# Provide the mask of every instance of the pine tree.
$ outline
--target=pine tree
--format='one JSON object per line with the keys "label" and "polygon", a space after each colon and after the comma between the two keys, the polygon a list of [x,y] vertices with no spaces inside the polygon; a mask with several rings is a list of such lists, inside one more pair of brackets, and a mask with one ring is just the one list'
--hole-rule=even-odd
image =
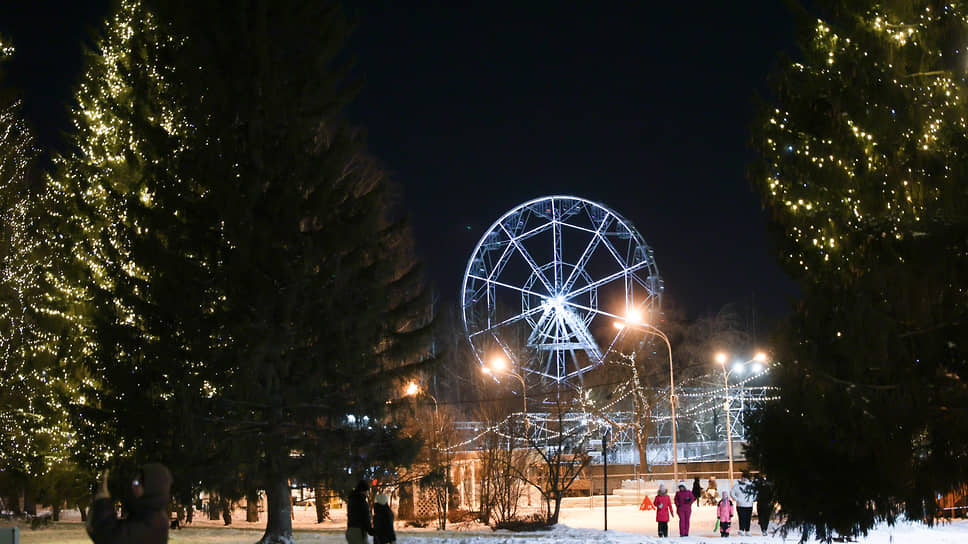
{"label": "pine tree", "polygon": [[[38,149],[23,119],[19,94],[4,88],[0,92],[0,375],[4,376],[0,396],[0,471],[13,476],[28,493],[56,466],[66,464],[75,439],[66,417],[66,405],[70,391],[68,375],[57,366],[48,342],[50,325],[59,321],[45,312],[45,288],[42,276],[49,263],[43,243],[46,206],[49,201],[43,184],[36,181]],[[15,49],[0,36],[0,64],[13,54]]]}
{"label": "pine tree", "polygon": [[216,482],[233,466],[214,462],[215,439],[206,406],[214,395],[213,369],[207,363],[223,341],[218,333],[222,294],[215,280],[216,259],[221,237],[205,185],[185,174],[184,151],[193,136],[193,126],[182,116],[183,89],[170,68],[181,46],[141,1],[123,0],[109,17],[96,50],[90,53],[76,96],[72,152],[58,158],[50,186],[55,195],[58,236],[53,245],[62,272],[51,279],[58,308],[71,324],[65,358],[86,372],[80,391],[83,401],[74,406],[74,424],[85,439],[76,456],[83,465],[98,466],[160,460],[172,466],[176,493],[186,498],[203,475]]}
{"label": "pine tree", "polygon": [[[280,11],[262,0],[230,8],[219,4],[171,13],[187,43],[179,69],[191,74],[199,98],[186,109],[198,128],[198,145],[190,146],[196,177],[209,183],[224,238],[217,282],[225,289],[224,360],[216,365],[228,371],[219,397],[235,448],[255,454],[268,499],[268,523],[263,542],[291,542],[289,478],[303,473],[306,481],[322,481],[339,490],[347,480],[372,475],[373,464],[415,450],[411,447],[396,449],[401,429],[384,417],[388,399],[398,394],[402,380],[429,356],[430,297],[422,284],[407,223],[395,208],[391,185],[375,161],[366,153],[361,132],[345,122],[339,112],[354,90],[339,56],[346,31],[337,3],[312,3]],[[325,471],[312,475],[304,473],[310,468]]]}
{"label": "pine tree", "polygon": [[400,218],[389,181],[365,150],[361,133],[343,121],[338,113],[352,91],[336,59],[345,32],[335,4],[311,5],[276,11],[268,3],[183,5],[124,0],[109,21],[77,92],[76,152],[60,159],[54,186],[63,197],[62,230],[68,234],[61,249],[70,259],[58,297],[77,330],[71,352],[92,374],[78,421],[101,457],[156,458],[173,465],[177,486],[201,483],[229,494],[266,488],[270,513],[264,542],[291,542],[289,478],[335,485],[372,473],[372,463],[399,463],[416,449],[384,413],[397,385],[428,356],[430,311],[406,222]]}
{"label": "pine tree", "polygon": [[[931,521],[936,514],[935,496],[968,481],[968,355],[962,340],[968,336],[968,194],[964,189],[968,171],[968,81],[965,69],[968,10],[962,5],[926,1],[878,3],[832,2],[819,20],[801,11],[800,61],[783,60],[771,87],[775,95],[754,127],[753,146],[759,156],[749,173],[770,211],[779,260],[801,282],[803,298],[792,317],[776,335],[774,377],[783,397],[750,419],[748,457],[775,480],[777,498],[788,515],[789,526],[816,530],[817,536],[829,539],[834,531],[849,535],[865,532],[879,521],[893,522],[899,515]],[[816,482],[835,482],[835,491]]]}

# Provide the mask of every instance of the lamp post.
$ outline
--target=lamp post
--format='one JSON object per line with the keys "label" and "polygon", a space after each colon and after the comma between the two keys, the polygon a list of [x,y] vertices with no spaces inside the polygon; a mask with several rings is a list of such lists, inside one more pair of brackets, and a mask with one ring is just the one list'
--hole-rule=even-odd
{"label": "lamp post", "polygon": [[527,394],[526,383],[522,376],[509,368],[509,364],[507,358],[502,355],[499,355],[492,358],[490,362],[490,366],[483,366],[481,370],[484,374],[489,375],[507,374],[518,379],[522,386],[522,392],[523,412],[526,428],[530,425],[527,410]]}
{"label": "lamp post", "polygon": [[676,413],[675,409],[676,399],[674,388],[674,379],[672,349],[668,337],[660,330],[654,326],[648,323],[643,321],[641,313],[633,311],[628,311],[624,322],[617,321],[614,323],[615,327],[621,329],[630,326],[638,329],[653,335],[661,337],[667,345],[669,356],[670,388],[670,393],[669,397],[671,412],[672,446],[673,474],[674,475],[673,486],[678,483],[677,448]]}
{"label": "lamp post", "polygon": [[729,468],[728,482],[730,491],[733,486],[733,472],[734,474],[731,428],[729,404],[730,404],[728,378],[734,371],[739,371],[751,363],[758,365],[766,361],[766,354],[761,352],[755,355],[754,358],[744,362],[735,364],[727,371],[726,363],[729,357],[724,353],[717,353],[716,360],[721,366],[723,372],[725,393],[724,410],[726,414],[727,437]]}
{"label": "lamp post", "polygon": [[404,395],[406,396],[415,397],[419,394],[422,393],[431,399],[434,404],[434,421],[435,433],[439,423],[439,416],[438,403],[435,396],[426,391],[421,389],[419,385],[414,381],[410,381],[406,387]]}

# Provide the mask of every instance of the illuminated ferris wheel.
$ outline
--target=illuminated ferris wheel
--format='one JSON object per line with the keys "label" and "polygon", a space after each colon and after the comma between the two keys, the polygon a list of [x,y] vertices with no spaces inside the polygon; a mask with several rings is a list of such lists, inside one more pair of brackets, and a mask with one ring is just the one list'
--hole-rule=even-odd
{"label": "illuminated ferris wheel", "polygon": [[523,203],[506,213],[493,224],[479,241],[468,262],[463,280],[461,296],[462,316],[468,338],[482,366],[499,354],[526,372],[560,383],[578,377],[601,363],[611,347],[627,330],[615,326],[616,320],[624,320],[630,315],[645,315],[659,307],[663,287],[651,249],[631,223],[612,210],[598,203],[572,196],[547,196]]}

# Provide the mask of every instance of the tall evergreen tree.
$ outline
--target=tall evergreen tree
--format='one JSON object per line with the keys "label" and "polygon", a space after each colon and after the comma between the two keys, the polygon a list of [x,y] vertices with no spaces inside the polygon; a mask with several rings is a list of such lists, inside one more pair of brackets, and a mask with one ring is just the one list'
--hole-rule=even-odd
{"label": "tall evergreen tree", "polygon": [[[43,273],[49,264],[43,243],[46,206],[49,201],[43,184],[38,182],[36,159],[38,155],[32,136],[22,117],[21,102],[17,93],[3,87],[0,91],[0,372],[4,383],[0,391],[0,471],[22,488],[37,488],[37,478],[45,476],[54,466],[66,463],[75,437],[64,414],[70,391],[66,374],[55,362],[48,335],[49,327],[59,319],[46,313]],[[12,45],[0,36],[0,65],[15,52]],[[0,72],[0,86],[5,82]]]}
{"label": "tall evergreen tree", "polygon": [[224,241],[217,281],[224,289],[226,350],[221,351],[227,380],[219,394],[226,419],[234,424],[230,439],[257,456],[258,474],[265,484],[269,505],[265,542],[291,542],[289,479],[311,467],[320,472],[308,479],[337,485],[370,473],[374,463],[394,456],[400,429],[382,417],[403,378],[429,356],[430,304],[413,251],[410,230],[395,208],[390,182],[374,160],[366,154],[361,132],[343,121],[340,111],[354,90],[339,56],[346,32],[337,2],[307,3],[282,9],[260,0],[240,4],[216,2],[204,9],[172,10],[171,19],[179,24],[177,35],[185,36],[186,51],[178,68],[197,85],[196,100],[186,107],[199,128],[197,142],[187,151],[194,159],[192,176],[205,180],[213,195]]}
{"label": "tall evergreen tree", "polygon": [[[853,1],[827,2],[821,19],[800,11],[800,60],[783,60],[771,86],[775,95],[754,127],[753,145],[759,156],[749,173],[769,209],[780,261],[800,281],[804,295],[794,315],[776,335],[774,376],[783,400],[769,405],[750,421],[748,457],[775,480],[777,499],[787,513],[790,526],[814,529],[820,538],[865,532],[879,521],[893,522],[899,515],[931,521],[936,514],[935,496],[968,481],[968,332],[968,161],[968,79],[966,75],[968,10],[961,4],[908,0],[871,4]],[[836,482],[837,493],[816,482]]]}
{"label": "tall evergreen tree", "polygon": [[71,259],[57,293],[76,330],[73,354],[92,374],[78,421],[101,457],[156,458],[173,465],[177,487],[198,482],[233,492],[264,485],[270,504],[265,542],[291,542],[289,479],[296,477],[337,486],[367,473],[374,462],[399,462],[414,450],[383,412],[395,386],[427,357],[430,311],[406,222],[400,219],[389,182],[364,147],[361,133],[340,119],[340,110],[353,91],[337,59],[345,30],[334,3],[276,9],[267,2],[194,5],[123,0],[109,21],[77,92],[75,152],[60,159],[53,185],[62,199],[63,254]]}
{"label": "tall evergreen tree", "polygon": [[207,363],[211,351],[217,348],[218,306],[222,295],[214,279],[214,257],[221,239],[202,184],[185,174],[181,157],[194,131],[181,113],[182,91],[170,68],[180,43],[160,26],[157,17],[138,0],[120,1],[107,22],[96,49],[88,55],[85,72],[77,91],[72,152],[56,159],[57,171],[50,183],[57,200],[59,238],[54,246],[63,272],[52,282],[61,310],[73,324],[65,357],[84,368],[89,378],[82,382],[82,402],[75,406],[75,424],[85,438],[80,460],[85,464],[109,465],[122,458],[142,462],[155,458],[173,466],[178,491],[196,481],[202,473],[218,479],[217,467],[204,453],[215,441],[203,435],[198,423],[214,387]]}

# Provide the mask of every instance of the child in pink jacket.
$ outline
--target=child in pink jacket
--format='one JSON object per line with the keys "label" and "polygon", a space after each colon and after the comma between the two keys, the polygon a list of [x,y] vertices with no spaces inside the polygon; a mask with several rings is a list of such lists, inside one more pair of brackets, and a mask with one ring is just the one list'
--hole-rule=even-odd
{"label": "child in pink jacket", "polygon": [[658,537],[668,537],[668,524],[672,509],[672,502],[671,498],[668,494],[666,487],[664,483],[660,483],[658,490],[658,494],[653,502],[656,510],[656,520],[658,524]]}
{"label": "child in pink jacket", "polygon": [[731,524],[731,519],[734,513],[734,509],[732,501],[730,498],[729,494],[724,492],[721,500],[719,501],[717,511],[717,516],[719,520],[720,533],[721,537],[728,537]]}

